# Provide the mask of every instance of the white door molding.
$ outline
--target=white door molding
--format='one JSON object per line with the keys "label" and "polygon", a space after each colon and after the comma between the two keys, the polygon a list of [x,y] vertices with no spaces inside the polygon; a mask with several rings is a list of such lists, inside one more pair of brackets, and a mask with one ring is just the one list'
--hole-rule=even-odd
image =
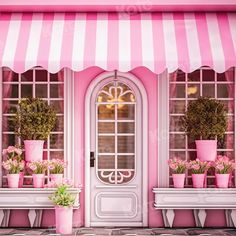
{"label": "white door molding", "polygon": [[[143,186],[142,193],[142,202],[143,222],[142,226],[147,226],[148,224],[148,177],[147,179],[148,171],[148,104],[146,91],[143,85],[140,80],[130,73],[125,73],[117,72],[117,76],[122,77],[126,79],[131,81],[139,90],[141,96],[142,102],[142,133],[143,137],[142,148],[142,172],[143,176],[142,185]],[[91,218],[90,211],[91,213],[90,190],[90,140],[90,133],[91,115],[90,106],[92,95],[96,86],[104,80],[110,77],[114,76],[114,72],[103,72],[93,80],[88,87],[86,94],[85,101],[85,226],[90,227]]]}

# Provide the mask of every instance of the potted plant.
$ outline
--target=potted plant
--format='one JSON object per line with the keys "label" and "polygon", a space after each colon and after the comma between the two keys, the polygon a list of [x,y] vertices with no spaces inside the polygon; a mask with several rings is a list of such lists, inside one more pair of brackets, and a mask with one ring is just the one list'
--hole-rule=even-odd
{"label": "potted plant", "polygon": [[33,184],[34,188],[42,188],[44,187],[45,177],[45,173],[48,167],[48,162],[44,160],[42,161],[36,161],[27,163],[27,167],[33,172]]}
{"label": "potted plant", "polygon": [[202,161],[214,161],[217,155],[217,140],[223,139],[227,126],[226,111],[223,103],[217,100],[206,97],[200,97],[196,100],[190,101],[184,116],[183,121],[183,127],[189,137],[194,138],[195,140],[197,152],[197,157]]}
{"label": "potted plant", "polygon": [[211,163],[206,161],[202,161],[198,159],[195,160],[191,161],[190,161],[188,165],[188,167],[191,171],[192,173],[192,177],[193,187],[196,188],[203,188],[206,176],[207,170],[211,167]]}
{"label": "potted plant", "polygon": [[71,187],[67,184],[59,184],[57,188],[53,195],[49,196],[49,198],[55,205],[56,228],[56,233],[59,234],[72,234],[73,213],[73,206],[75,203],[75,197],[73,194],[69,193],[68,188]]}
{"label": "potted plant", "polygon": [[228,188],[229,182],[229,178],[235,168],[235,164],[233,160],[231,160],[226,156],[218,155],[216,160],[213,164],[215,170],[216,186],[219,188]]}
{"label": "potted plant", "polygon": [[56,123],[56,113],[52,106],[48,105],[47,102],[39,98],[27,98],[21,100],[18,105],[18,109],[17,110],[16,115],[13,120],[15,125],[15,132],[20,138],[24,140],[25,154],[25,159],[27,162],[32,161],[42,161],[44,139],[46,140],[51,131],[54,127]]}
{"label": "potted plant", "polygon": [[20,177],[19,173],[24,169],[25,163],[23,160],[19,161],[19,160],[8,159],[8,160],[2,162],[2,165],[4,169],[8,171],[7,177],[8,183],[8,187],[11,188],[18,188],[19,186],[19,177]]}
{"label": "potted plant", "polygon": [[66,163],[62,160],[58,159],[51,159],[53,160],[49,161],[48,168],[50,172],[50,177],[51,181],[57,184],[61,184],[63,180],[64,168],[66,167]]}
{"label": "potted plant", "polygon": [[173,159],[168,160],[168,163],[171,170],[172,168],[173,174],[172,174],[174,186],[176,188],[184,188],[185,176],[185,172],[187,168],[187,161],[184,161],[178,158],[174,157]]}
{"label": "potted plant", "polygon": [[[16,146],[8,146],[8,148],[4,149],[3,150],[2,154],[4,155],[2,156],[8,160],[10,159],[14,160],[21,161],[23,160],[22,153],[22,149]],[[24,172],[22,171],[20,171],[19,176],[19,188],[23,187],[24,176]]]}

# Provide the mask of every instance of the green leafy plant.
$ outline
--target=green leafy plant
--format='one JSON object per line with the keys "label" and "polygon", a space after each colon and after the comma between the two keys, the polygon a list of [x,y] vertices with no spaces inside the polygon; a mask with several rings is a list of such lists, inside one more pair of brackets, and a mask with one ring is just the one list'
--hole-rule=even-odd
{"label": "green leafy plant", "polygon": [[218,140],[223,139],[227,126],[226,110],[223,103],[215,99],[212,99],[208,97],[200,97],[196,100],[190,101],[184,116],[182,124],[185,131],[189,137],[196,139],[200,139],[209,140],[217,138]]}
{"label": "green leafy plant", "polygon": [[27,98],[21,100],[18,105],[18,108],[16,114],[13,119],[14,124],[15,128],[15,134],[22,138],[24,140],[46,140],[51,131],[54,127],[56,123],[56,113],[53,107],[47,104],[47,102],[39,98]]}
{"label": "green leafy plant", "polygon": [[69,186],[66,184],[59,184],[55,192],[50,196],[49,197],[49,198],[55,205],[67,207],[72,207],[75,203],[75,196],[72,194],[68,192],[68,190]]}

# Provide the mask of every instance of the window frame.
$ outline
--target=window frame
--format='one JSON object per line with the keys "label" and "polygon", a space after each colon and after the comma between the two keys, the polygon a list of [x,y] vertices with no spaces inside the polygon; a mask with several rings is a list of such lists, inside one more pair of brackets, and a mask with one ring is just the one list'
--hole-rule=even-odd
{"label": "window frame", "polygon": [[[64,99],[63,97],[64,105],[64,126],[63,130],[64,138],[64,161],[66,161],[68,165],[67,166],[64,173],[64,178],[69,179],[71,179],[74,183],[74,170],[73,166],[74,158],[74,107],[74,73],[70,70],[66,68],[64,70]],[[3,110],[2,112],[3,98],[3,89],[1,89],[0,94],[0,104],[1,108],[0,113],[0,120],[1,124],[2,124]],[[2,135],[3,131],[2,129],[2,125],[0,127],[0,149],[1,151],[3,146],[2,141]],[[1,179],[0,184],[0,188],[3,187],[2,181],[3,175],[3,171],[1,166],[0,171],[0,177]],[[0,82],[3,87],[3,79],[2,75],[3,71],[3,68],[0,68]],[[1,164],[2,162],[2,156],[1,154],[0,163]],[[36,82],[32,81],[32,84]]]}
{"label": "window frame", "polygon": [[[166,69],[162,74],[158,75],[157,89],[158,93],[157,95],[158,99],[157,103],[158,109],[158,125],[157,129],[158,135],[158,165],[158,187],[166,188],[170,188],[170,182],[169,167],[167,163],[170,157],[169,154],[170,149],[169,145],[170,123],[170,109],[169,111],[170,94],[169,90],[170,86],[170,77]],[[234,153],[236,150],[236,69],[234,66],[234,79],[235,83],[234,88],[234,113],[232,113],[234,116],[234,128],[233,132],[234,136]],[[234,178],[234,185],[236,185],[236,178]],[[235,172],[236,175],[236,169]],[[235,160],[236,162],[236,157]]]}

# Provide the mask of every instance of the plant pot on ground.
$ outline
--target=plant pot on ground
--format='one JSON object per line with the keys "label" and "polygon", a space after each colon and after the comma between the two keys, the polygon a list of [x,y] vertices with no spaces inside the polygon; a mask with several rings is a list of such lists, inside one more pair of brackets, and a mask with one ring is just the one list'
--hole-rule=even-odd
{"label": "plant pot on ground", "polygon": [[47,102],[39,98],[27,98],[21,100],[18,105],[17,113],[13,120],[15,127],[15,134],[19,136],[24,142],[25,152],[25,160],[29,162],[30,161],[41,161],[43,154],[43,148],[44,140],[46,140],[56,123],[56,113],[53,107],[47,104]]}
{"label": "plant pot on ground", "polygon": [[73,206],[75,203],[75,196],[68,191],[69,186],[65,184],[60,184],[57,188],[53,195],[52,195],[48,198],[55,204],[55,208],[56,228],[56,233],[59,234],[72,234],[73,213]]}
{"label": "plant pot on ground", "polygon": [[217,140],[223,140],[227,125],[226,110],[223,103],[217,100],[206,97],[199,97],[197,100],[191,101],[189,103],[183,119],[183,128],[189,137],[194,139],[196,144],[197,153],[197,157],[202,161],[214,161],[217,155]]}

